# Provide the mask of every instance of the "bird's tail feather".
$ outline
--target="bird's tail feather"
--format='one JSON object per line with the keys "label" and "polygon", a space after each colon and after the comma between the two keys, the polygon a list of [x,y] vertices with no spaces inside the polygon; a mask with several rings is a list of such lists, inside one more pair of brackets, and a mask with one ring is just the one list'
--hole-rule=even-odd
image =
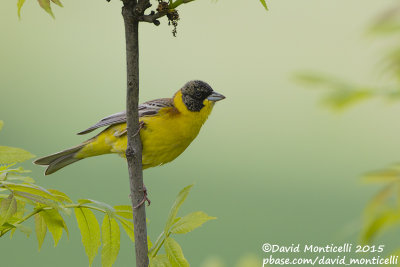
{"label": "bird's tail feather", "polygon": [[48,166],[45,172],[45,176],[51,174],[68,165],[80,160],[80,158],[75,158],[76,153],[82,149],[85,145],[86,144],[82,144],[77,146],[57,153],[44,157],[40,158],[33,162],[36,163],[34,164]]}

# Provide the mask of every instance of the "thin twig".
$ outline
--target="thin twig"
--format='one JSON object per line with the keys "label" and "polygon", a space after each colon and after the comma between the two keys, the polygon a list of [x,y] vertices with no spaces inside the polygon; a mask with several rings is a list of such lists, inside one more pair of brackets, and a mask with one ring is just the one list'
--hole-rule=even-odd
{"label": "thin twig", "polygon": [[[158,19],[168,14],[168,11],[156,12],[152,11],[150,14],[146,15],[138,16],[138,20],[144,22],[153,23],[157,26],[161,25]],[[178,7],[183,4],[185,4],[196,0],[177,0],[173,2],[168,6],[169,10],[172,10]]]}
{"label": "thin twig", "polygon": [[138,20],[141,21],[150,23],[154,23],[157,26],[161,25],[159,24],[161,23],[157,20],[160,18],[166,15],[167,15],[167,11],[161,12],[157,12],[156,14],[153,10],[149,15],[145,15],[138,17]]}

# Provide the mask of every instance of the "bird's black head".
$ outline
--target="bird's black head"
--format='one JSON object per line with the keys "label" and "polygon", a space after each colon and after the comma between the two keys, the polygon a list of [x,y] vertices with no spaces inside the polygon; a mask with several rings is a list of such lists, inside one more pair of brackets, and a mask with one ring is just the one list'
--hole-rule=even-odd
{"label": "bird's black head", "polygon": [[225,98],[224,96],[215,92],[211,87],[211,86],[204,82],[199,80],[194,80],[186,83],[181,90],[182,94],[182,98],[183,102],[187,108],[191,111],[196,112],[200,111],[204,106],[203,102],[207,99],[214,102],[221,100]]}

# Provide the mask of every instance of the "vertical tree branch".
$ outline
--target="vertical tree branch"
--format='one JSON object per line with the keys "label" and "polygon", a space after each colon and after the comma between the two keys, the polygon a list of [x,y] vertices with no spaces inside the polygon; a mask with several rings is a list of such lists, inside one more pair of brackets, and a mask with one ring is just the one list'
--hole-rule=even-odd
{"label": "vertical tree branch", "polygon": [[[122,14],[124,21],[125,28],[126,48],[127,78],[127,96],[126,100],[127,124],[127,145],[126,156],[128,165],[130,185],[130,196],[132,201],[134,230],[136,259],[136,267],[147,267],[149,264],[148,254],[147,233],[145,204],[138,206],[145,197],[144,192],[142,165],[142,145],[139,132],[140,131],[138,110],[139,88],[139,44],[138,39],[139,25],[139,21],[153,22],[154,24],[159,25],[157,19],[167,14],[166,12],[157,13],[153,12],[145,17],[144,13],[151,5],[149,0],[123,0]],[[190,2],[195,0],[177,0],[171,4],[175,8],[181,4]]]}
{"label": "vertical tree branch", "polygon": [[[139,13],[143,14],[145,10],[137,10],[138,5],[136,0],[123,0],[122,14],[124,19],[126,44],[127,78],[127,100],[126,104],[127,120],[127,133],[128,143],[126,153],[129,173],[132,207],[136,207],[141,202],[144,197],[142,162],[142,146],[139,131],[138,101],[139,97],[139,51],[138,34],[139,22],[137,18]],[[133,209],[133,216],[135,243],[136,261],[136,267],[147,267],[149,263],[148,254],[146,217],[145,204]]]}

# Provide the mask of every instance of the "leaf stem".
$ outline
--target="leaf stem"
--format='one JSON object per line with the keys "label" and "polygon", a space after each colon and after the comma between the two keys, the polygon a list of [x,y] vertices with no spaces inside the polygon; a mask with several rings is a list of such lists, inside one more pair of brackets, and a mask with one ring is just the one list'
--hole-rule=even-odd
{"label": "leaf stem", "polygon": [[174,2],[172,2],[169,6],[170,9],[174,9],[181,5],[182,4],[188,3],[196,0],[177,0]]}
{"label": "leaf stem", "polygon": [[[24,222],[36,214],[44,210],[56,209],[53,207],[47,206],[49,207],[44,207],[36,208],[30,213],[15,223],[16,224],[20,224]],[[65,208],[75,208],[82,207],[87,208],[105,213],[107,213],[106,211],[100,208],[93,206],[78,203],[76,204],[71,204],[63,206]],[[0,237],[4,236],[6,233],[13,229],[15,229],[10,227],[0,232]]]}
{"label": "leaf stem", "polygon": [[154,258],[157,254],[161,248],[165,241],[165,239],[169,237],[171,233],[172,232],[167,232],[167,234],[163,233],[165,232],[163,231],[158,238],[154,246],[154,249],[151,249],[149,256],[150,258]]}

